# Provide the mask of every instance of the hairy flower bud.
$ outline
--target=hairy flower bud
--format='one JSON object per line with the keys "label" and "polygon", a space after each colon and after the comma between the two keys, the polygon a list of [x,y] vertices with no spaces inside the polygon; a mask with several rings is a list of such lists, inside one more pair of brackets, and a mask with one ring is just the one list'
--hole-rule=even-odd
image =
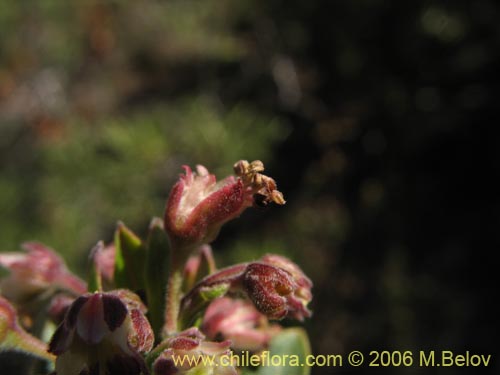
{"label": "hairy flower bud", "polygon": [[55,332],[49,345],[49,351],[57,356],[56,363],[56,369],[57,375],[78,375],[83,373],[140,375],[147,372],[144,361],[138,353],[147,352],[151,349],[154,340],[152,330],[144,314],[146,310],[138,297],[130,291],[119,290],[107,293],[96,293],[83,295],[76,299],[67,311],[64,319]]}
{"label": "hairy flower bud", "polygon": [[[299,301],[302,305],[296,308],[298,313],[303,315],[305,317],[309,317],[311,314],[307,308],[308,303],[312,300],[312,295],[311,290],[313,285],[311,281],[303,272],[300,267],[289,259],[283,256],[275,254],[267,254],[261,258],[261,262],[281,268],[290,273],[296,285],[294,292],[294,299]],[[301,316],[295,316],[296,319],[302,320]]]}
{"label": "hairy flower bud", "polygon": [[188,166],[184,166],[185,172],[171,190],[167,203],[165,214],[165,228],[174,247],[192,249],[200,245],[213,241],[224,223],[239,216],[245,209],[255,204],[266,204],[272,201],[278,204],[285,204],[282,194],[276,188],[276,184],[273,179],[257,172],[265,170],[261,161],[250,162],[240,161],[233,166],[238,177],[230,176],[217,183],[215,176],[209,173],[205,167],[198,165],[194,173]]}
{"label": "hairy flower bud", "polygon": [[165,228],[175,246],[190,247],[211,242],[217,235],[222,224],[238,215],[247,207],[251,205],[242,182],[231,176],[218,183],[214,175],[210,174],[206,168],[198,165],[195,173],[188,167],[184,165],[185,175],[181,175],[180,179],[172,189],[167,204],[165,215]]}
{"label": "hairy flower bud", "polygon": [[206,277],[196,284],[183,298],[181,304],[181,316],[186,317],[187,322],[192,322],[197,313],[211,301],[228,293],[242,293],[249,297],[259,311],[264,314],[270,319],[281,319],[286,317],[301,320],[312,315],[307,306],[312,298],[311,289],[313,285],[296,264],[284,257],[275,255],[267,255],[259,261],[255,262],[237,264],[220,270]]}

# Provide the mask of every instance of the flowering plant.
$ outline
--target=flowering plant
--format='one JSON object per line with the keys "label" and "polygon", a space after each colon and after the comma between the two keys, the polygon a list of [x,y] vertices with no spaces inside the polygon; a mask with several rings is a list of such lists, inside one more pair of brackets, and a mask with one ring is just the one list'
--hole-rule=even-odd
{"label": "flowering plant", "polygon": [[[301,328],[282,328],[276,321],[287,318],[301,321],[311,315],[308,305],[312,298],[312,283],[297,265],[283,256],[268,254],[258,260],[217,269],[210,245],[224,223],[239,216],[244,210],[252,206],[283,205],[285,201],[274,180],[263,174],[264,167],[261,161],[239,161],[234,166],[235,175],[219,181],[201,165],[193,172],[188,166],[172,189],[166,205],[164,219],[153,218],[146,239],[141,239],[122,223],[118,223],[113,243],[106,245],[101,241],[91,250],[87,283],[71,273],[53,250],[39,243],[24,244],[25,253],[0,253],[0,266],[8,271],[8,275],[0,279],[0,351],[20,351],[45,360],[47,372],[59,375],[103,374],[112,375],[228,374],[249,373],[259,374],[265,362],[252,361],[253,372],[234,355],[268,353],[294,355],[303,360],[309,351],[307,336]],[[310,371],[306,365],[285,372],[306,374]],[[53,325],[48,343],[42,339]],[[287,363],[280,363],[277,367],[285,368]]]}

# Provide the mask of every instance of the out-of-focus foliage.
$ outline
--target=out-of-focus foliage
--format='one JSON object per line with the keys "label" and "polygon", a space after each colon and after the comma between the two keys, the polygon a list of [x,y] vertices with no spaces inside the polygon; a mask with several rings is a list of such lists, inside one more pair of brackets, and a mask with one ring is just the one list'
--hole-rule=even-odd
{"label": "out-of-focus foliage", "polygon": [[[138,76],[144,67],[132,68],[143,63],[140,58],[155,59],[154,65],[182,64],[194,60],[215,60],[221,63],[238,57],[239,46],[229,32],[223,32],[225,15],[216,7],[228,8],[223,2],[200,4],[193,2],[170,2],[163,4],[155,2],[76,2],[49,1],[37,3],[17,3],[7,7],[3,16],[2,51],[2,134],[3,172],[0,178],[0,200],[3,213],[0,224],[4,248],[14,248],[25,238],[38,238],[69,254],[72,261],[100,237],[109,238],[109,230],[119,218],[133,226],[145,227],[148,215],[161,216],[168,191],[182,164],[202,163],[221,173],[230,174],[232,163],[240,158],[269,158],[270,146],[287,136],[286,125],[244,103],[225,105],[209,90],[200,90],[165,101],[154,94],[147,100],[133,98],[148,90],[148,79]],[[175,81],[175,74],[165,69],[165,79]]]}
{"label": "out-of-focus foliage", "polygon": [[[500,157],[490,129],[497,123],[500,29],[498,5],[492,0],[407,2],[395,1],[193,1],[4,1],[0,6],[0,234],[2,249],[13,250],[23,240],[36,238],[70,255],[72,265],[84,263],[87,250],[99,239],[110,240],[117,219],[142,234],[150,216],[161,216],[168,190],[183,164],[203,163],[220,176],[230,173],[231,163],[241,158],[262,159],[288,200],[286,207],[248,214],[224,228],[214,247],[219,262],[227,264],[271,251],[285,253],[302,265],[315,283],[314,315],[309,328],[314,353],[345,353],[351,350],[460,349],[491,353],[493,312],[486,300],[494,294],[492,247],[486,238],[497,230],[485,214],[494,210],[489,197],[497,194],[489,180]],[[332,369],[316,368],[312,373],[328,373]]]}

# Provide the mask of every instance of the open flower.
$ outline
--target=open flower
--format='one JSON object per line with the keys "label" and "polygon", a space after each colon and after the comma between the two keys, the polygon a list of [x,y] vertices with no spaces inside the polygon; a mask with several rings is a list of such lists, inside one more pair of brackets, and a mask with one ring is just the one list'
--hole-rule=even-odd
{"label": "open flower", "polygon": [[68,271],[63,260],[51,249],[40,243],[33,242],[29,242],[22,245],[26,253],[21,253],[17,252],[0,254],[0,265],[10,271],[9,275],[0,281],[0,288],[4,296],[15,303],[22,303],[26,300],[51,288],[64,290],[76,295],[83,294],[86,290],[86,284],[80,279]]}
{"label": "open flower", "polygon": [[284,204],[283,196],[276,188],[274,180],[259,173],[264,170],[262,162],[258,161],[250,163],[241,160],[234,167],[238,177],[230,176],[221,181],[217,182],[215,176],[209,173],[205,167],[198,165],[194,173],[188,166],[184,166],[185,172],[172,189],[167,204],[165,214],[165,228],[174,246],[178,248],[192,248],[213,241],[224,223],[238,216],[247,208],[253,205],[258,198],[259,203],[274,201],[279,204]]}
{"label": "open flower", "polygon": [[130,375],[146,374],[147,370],[144,361],[139,353],[145,353],[151,350],[154,339],[152,330],[144,314],[146,310],[139,298],[130,291],[120,290],[114,292],[86,294],[76,299],[68,310],[63,321],[56,330],[49,345],[49,351],[57,356],[56,363],[56,375],[102,374],[115,375],[125,374]]}
{"label": "open flower", "polygon": [[202,326],[202,331],[212,340],[221,338],[230,340],[232,349],[239,350],[259,351],[266,348],[272,336],[280,330],[279,325],[270,325],[266,316],[259,312],[251,302],[247,300],[224,297],[213,300],[207,309],[204,315]]}
{"label": "open flower", "polygon": [[153,365],[154,375],[182,375],[186,374],[213,375],[237,375],[235,368],[231,365],[231,356],[232,352],[229,348],[230,341],[218,342],[205,341],[205,336],[196,328],[190,328],[167,340],[163,344],[166,348],[155,361]]}

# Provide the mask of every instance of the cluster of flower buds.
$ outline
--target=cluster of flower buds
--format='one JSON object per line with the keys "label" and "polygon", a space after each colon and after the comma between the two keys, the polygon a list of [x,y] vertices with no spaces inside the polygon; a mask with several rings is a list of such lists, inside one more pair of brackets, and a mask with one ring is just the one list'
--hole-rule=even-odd
{"label": "cluster of flower buds", "polygon": [[[297,265],[287,258],[276,255],[266,255],[257,261],[238,264],[218,270],[209,243],[214,240],[223,224],[239,215],[247,208],[253,206],[263,207],[272,203],[282,205],[285,201],[274,180],[263,174],[263,162],[242,160],[234,164],[235,175],[219,181],[202,166],[198,165],[195,172],[185,165],[185,172],[172,189],[165,210],[164,220],[155,219],[150,227],[147,239],[143,241],[122,223],[118,223],[114,243],[107,246],[100,240],[91,252],[89,284],[85,283],[67,269],[63,261],[53,250],[39,243],[24,243],[25,253],[0,253],[0,266],[8,270],[10,274],[0,279],[0,350],[22,350],[54,363],[55,375],[105,374],[110,375],[157,375],[186,374],[234,375],[239,372],[228,361],[233,349],[259,352],[269,347],[274,337],[284,332],[279,325],[269,321],[287,318],[301,320],[312,315],[307,306],[312,298],[312,283]],[[39,322],[40,313],[58,325],[48,345],[25,331],[33,327],[21,321]]]}

